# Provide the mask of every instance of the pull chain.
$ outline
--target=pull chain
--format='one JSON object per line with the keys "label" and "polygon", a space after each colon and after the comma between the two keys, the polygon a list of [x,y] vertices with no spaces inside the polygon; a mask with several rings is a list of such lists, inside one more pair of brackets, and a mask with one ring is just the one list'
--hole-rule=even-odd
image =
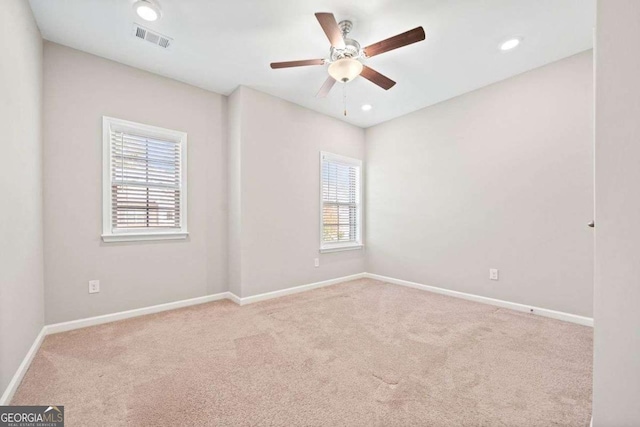
{"label": "pull chain", "polygon": [[343,100],[344,112],[344,116],[347,116],[347,112],[346,97],[346,88],[347,84],[346,80],[343,84]]}

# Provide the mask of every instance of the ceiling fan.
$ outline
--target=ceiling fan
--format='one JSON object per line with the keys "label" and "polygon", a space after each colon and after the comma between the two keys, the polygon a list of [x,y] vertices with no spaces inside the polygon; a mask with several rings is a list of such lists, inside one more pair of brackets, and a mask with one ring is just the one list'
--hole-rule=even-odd
{"label": "ceiling fan", "polygon": [[425,40],[425,33],[423,27],[418,27],[403,33],[362,48],[356,40],[347,37],[353,27],[352,21],[344,20],[338,23],[332,13],[314,13],[331,44],[329,58],[271,63],[271,68],[276,69],[293,67],[330,64],[328,68],[329,76],[318,92],[316,97],[326,97],[336,81],[347,82],[352,80],[359,75],[386,90],[394,86],[396,82],[363,64],[360,58],[369,58],[402,47]]}

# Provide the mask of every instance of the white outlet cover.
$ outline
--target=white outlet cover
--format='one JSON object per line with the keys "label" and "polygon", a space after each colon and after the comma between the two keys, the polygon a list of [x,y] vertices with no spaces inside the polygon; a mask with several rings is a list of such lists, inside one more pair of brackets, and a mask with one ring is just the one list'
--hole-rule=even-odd
{"label": "white outlet cover", "polygon": [[489,272],[489,279],[494,280],[499,280],[499,270],[497,269],[490,269]]}
{"label": "white outlet cover", "polygon": [[90,281],[89,282],[89,293],[99,293],[100,291],[100,284],[99,280],[92,280]]}
{"label": "white outlet cover", "polygon": [[315,267],[319,267],[320,264],[319,259],[320,258],[315,258],[314,261],[314,265]]}

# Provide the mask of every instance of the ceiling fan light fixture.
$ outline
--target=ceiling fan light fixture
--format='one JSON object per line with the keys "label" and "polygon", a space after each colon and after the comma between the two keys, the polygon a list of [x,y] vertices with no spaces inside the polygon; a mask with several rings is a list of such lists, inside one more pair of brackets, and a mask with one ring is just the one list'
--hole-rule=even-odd
{"label": "ceiling fan light fixture", "polygon": [[362,73],[363,65],[360,61],[350,58],[343,58],[336,61],[329,66],[328,71],[331,76],[337,81],[342,82],[347,82],[352,80]]}
{"label": "ceiling fan light fixture", "polygon": [[161,11],[158,5],[148,0],[140,0],[134,3],[134,9],[139,17],[145,20],[150,22],[155,21],[161,17]]}
{"label": "ceiling fan light fixture", "polygon": [[[329,57],[325,59],[319,59],[278,62],[273,62],[269,65],[274,69],[330,64],[328,68],[329,75],[315,96],[324,99],[337,81],[345,83],[354,79],[359,75],[384,90],[388,90],[395,86],[396,82],[360,62],[359,58],[368,58],[425,40],[426,36],[423,28],[419,27],[380,41],[362,49],[358,41],[347,37],[351,31],[353,24],[350,20],[337,21],[332,13],[320,12],[315,14],[317,20],[330,43]],[[346,114],[346,93],[347,85],[342,85],[345,104],[345,116]]]}

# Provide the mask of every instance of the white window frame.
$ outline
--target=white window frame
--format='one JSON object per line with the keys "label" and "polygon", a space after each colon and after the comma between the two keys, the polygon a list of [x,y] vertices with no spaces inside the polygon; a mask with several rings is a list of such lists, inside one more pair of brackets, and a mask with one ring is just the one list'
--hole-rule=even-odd
{"label": "white window frame", "polygon": [[[186,239],[188,235],[187,226],[187,133],[110,117],[103,116],[103,229],[101,237],[104,242],[142,241],[159,240]],[[111,130],[127,132],[174,142],[180,145],[181,151],[180,228],[175,230],[150,230],[143,228],[138,228],[126,230],[112,230],[111,165]]]}
{"label": "white window frame", "polygon": [[[363,230],[363,216],[362,209],[364,202],[364,195],[363,190],[364,186],[363,175],[363,164],[362,160],[357,159],[327,152],[320,152],[319,172],[320,204],[320,228],[320,233],[319,237],[320,243],[320,253],[325,253],[352,250],[359,250],[364,247],[362,238]],[[328,243],[323,241],[323,211],[324,203],[322,191],[322,168],[324,160],[337,162],[358,167],[358,182],[359,186],[358,191],[359,202],[356,205],[356,216],[357,220],[356,233],[356,240],[352,242]]]}

